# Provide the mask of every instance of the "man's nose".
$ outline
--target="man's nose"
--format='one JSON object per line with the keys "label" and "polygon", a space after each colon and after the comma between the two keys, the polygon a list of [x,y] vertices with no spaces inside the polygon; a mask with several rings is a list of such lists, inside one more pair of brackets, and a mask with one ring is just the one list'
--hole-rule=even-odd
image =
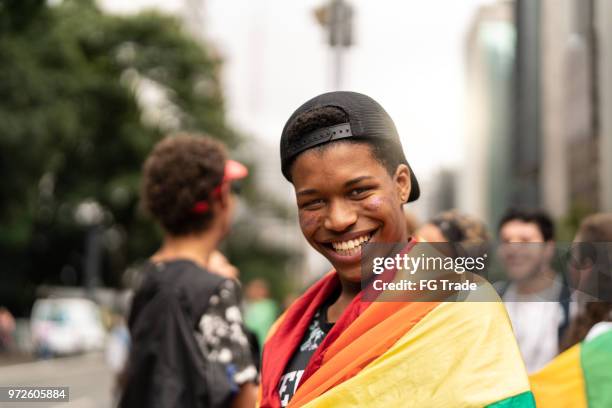
{"label": "man's nose", "polygon": [[354,208],[343,200],[339,200],[331,203],[326,218],[325,216],[324,227],[329,230],[337,232],[343,232],[356,223],[358,216]]}

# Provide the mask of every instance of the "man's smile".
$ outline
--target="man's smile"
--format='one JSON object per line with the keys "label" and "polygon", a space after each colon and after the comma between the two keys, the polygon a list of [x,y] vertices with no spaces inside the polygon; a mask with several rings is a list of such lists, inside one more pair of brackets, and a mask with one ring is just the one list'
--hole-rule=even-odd
{"label": "man's smile", "polygon": [[326,251],[333,258],[343,262],[351,262],[360,258],[361,252],[364,245],[370,241],[379,228],[376,228],[368,230],[364,230],[348,234],[344,234],[341,236],[319,241],[317,241]]}

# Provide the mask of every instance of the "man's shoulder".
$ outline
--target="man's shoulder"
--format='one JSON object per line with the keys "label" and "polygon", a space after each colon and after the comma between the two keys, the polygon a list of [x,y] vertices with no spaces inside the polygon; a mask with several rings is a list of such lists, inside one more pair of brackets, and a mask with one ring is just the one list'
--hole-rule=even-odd
{"label": "man's shoulder", "polygon": [[212,273],[191,261],[185,260],[177,260],[156,264],[152,264],[146,276],[147,284],[143,285],[150,294],[146,297],[158,296],[167,300],[163,303],[168,305],[175,301],[195,316],[201,316],[209,306],[211,298],[222,293],[225,295],[228,291],[234,298],[237,290],[231,280]]}
{"label": "man's shoulder", "polygon": [[230,280],[221,276],[215,274],[191,261],[178,260],[159,265],[160,272],[156,276],[166,288],[173,289],[180,289],[187,292],[202,292],[200,291],[212,292],[216,291],[221,285]]}

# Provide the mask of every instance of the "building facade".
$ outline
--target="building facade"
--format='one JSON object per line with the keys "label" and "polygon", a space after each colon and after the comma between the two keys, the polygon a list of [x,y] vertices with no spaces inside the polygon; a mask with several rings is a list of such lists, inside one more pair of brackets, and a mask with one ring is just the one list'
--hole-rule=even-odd
{"label": "building facade", "polygon": [[612,3],[606,0],[516,0],[498,2],[482,7],[474,19],[466,44],[467,56],[469,127],[468,138],[474,160],[469,159],[465,183],[472,183],[472,188],[461,189],[460,201],[465,209],[477,214],[481,212],[491,225],[495,225],[501,213],[509,206],[540,207],[546,209],[557,219],[566,219],[596,211],[612,211]]}

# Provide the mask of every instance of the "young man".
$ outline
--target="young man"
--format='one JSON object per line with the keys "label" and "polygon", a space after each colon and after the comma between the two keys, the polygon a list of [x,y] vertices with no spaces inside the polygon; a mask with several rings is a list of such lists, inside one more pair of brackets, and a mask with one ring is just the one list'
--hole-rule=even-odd
{"label": "young man", "polygon": [[132,344],[122,388],[120,407],[251,407],[255,404],[257,372],[240,311],[240,290],[235,281],[210,272],[210,261],[219,243],[229,233],[235,202],[230,184],[246,176],[248,170],[239,163],[228,159],[224,146],[209,137],[181,135],[166,138],[157,144],[144,165],[142,199],[147,210],[162,226],[165,233],[162,245],[150,258],[143,268],[143,281],[134,296],[129,321]]}
{"label": "young man", "polygon": [[283,174],[294,185],[301,229],[308,243],[329,260],[335,268],[294,302],[274,326],[264,348],[260,395],[260,407],[346,407],[351,406],[380,407],[482,407],[500,402],[518,407],[532,407],[533,403],[526,374],[503,307],[500,303],[362,302],[361,277],[361,249],[367,243],[398,243],[408,251],[415,243],[406,232],[403,205],[419,198],[419,185],[405,158],[398,134],[392,120],[380,105],[366,95],[350,92],[332,92],[315,97],[296,110],[285,126],[281,139],[281,161]]}
{"label": "young man", "polygon": [[568,287],[557,272],[552,268],[551,263],[554,253],[554,224],[548,215],[540,211],[533,210],[509,209],[499,223],[500,255],[507,276],[508,282],[499,289],[508,311],[527,370],[531,373],[541,368],[558,354],[560,341],[569,322],[569,304],[570,292]]}

